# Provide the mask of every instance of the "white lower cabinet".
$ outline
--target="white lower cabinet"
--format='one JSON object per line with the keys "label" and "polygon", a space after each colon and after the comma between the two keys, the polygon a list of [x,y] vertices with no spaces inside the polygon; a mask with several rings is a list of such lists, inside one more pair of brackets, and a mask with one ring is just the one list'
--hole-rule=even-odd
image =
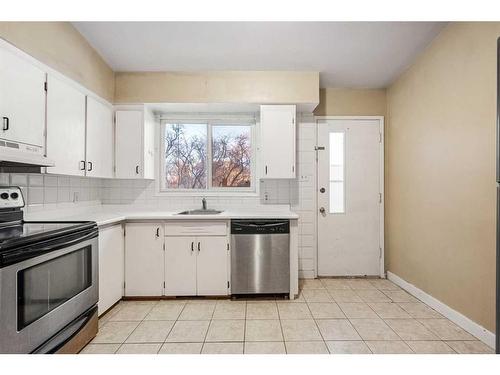
{"label": "white lower cabinet", "polygon": [[163,295],[164,278],[164,231],[162,223],[126,223],[125,240],[125,296],[159,296]]}
{"label": "white lower cabinet", "polygon": [[223,222],[191,222],[183,223],[164,224],[160,223],[126,223],[125,238],[125,296],[194,296],[225,295],[229,294],[229,266],[230,262],[227,232],[227,224]]}
{"label": "white lower cabinet", "polygon": [[165,295],[170,296],[178,296],[196,295],[197,290],[196,269],[196,238],[192,237],[166,237],[165,250]]}
{"label": "white lower cabinet", "polygon": [[197,295],[225,295],[229,293],[228,275],[229,253],[228,241],[226,237],[215,236],[211,237],[196,237],[198,249],[196,266],[197,286]]}
{"label": "white lower cabinet", "polygon": [[186,221],[166,223],[165,234],[165,295],[169,296],[186,295],[197,295],[201,296],[216,295],[227,295],[229,291],[229,267],[230,261],[229,252],[228,223],[223,221]]}
{"label": "white lower cabinet", "polygon": [[198,295],[202,296],[215,295],[227,295],[229,290],[228,281],[228,269],[229,261],[228,240],[226,236],[215,236],[183,237],[174,236],[170,237],[166,237],[165,264],[165,296],[181,296]]}
{"label": "white lower cabinet", "polygon": [[124,247],[123,226],[121,224],[99,229],[99,291],[98,314],[101,315],[122,298],[123,294],[124,274]]}

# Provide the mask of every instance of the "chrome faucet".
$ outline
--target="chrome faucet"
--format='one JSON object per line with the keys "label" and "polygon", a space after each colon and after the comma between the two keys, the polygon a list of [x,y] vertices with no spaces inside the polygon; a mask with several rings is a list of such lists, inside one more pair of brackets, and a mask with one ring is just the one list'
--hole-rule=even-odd
{"label": "chrome faucet", "polygon": [[203,197],[202,200],[202,208],[203,210],[207,210],[207,203],[206,198]]}

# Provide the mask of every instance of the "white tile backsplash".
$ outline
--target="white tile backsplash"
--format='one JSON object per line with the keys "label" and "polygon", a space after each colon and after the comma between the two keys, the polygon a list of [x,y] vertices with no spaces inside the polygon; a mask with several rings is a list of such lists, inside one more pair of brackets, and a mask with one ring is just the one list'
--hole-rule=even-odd
{"label": "white tile backsplash", "polygon": [[54,205],[70,203],[77,201],[97,201],[101,200],[101,180],[92,178],[51,175],[38,174],[8,173],[0,173],[0,185],[7,185],[20,186],[26,203],[26,210],[31,211],[47,209],[54,209]]}

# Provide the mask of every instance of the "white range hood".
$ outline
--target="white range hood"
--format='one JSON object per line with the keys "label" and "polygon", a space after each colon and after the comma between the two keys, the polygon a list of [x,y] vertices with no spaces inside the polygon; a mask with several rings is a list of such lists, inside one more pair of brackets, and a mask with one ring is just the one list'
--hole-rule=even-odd
{"label": "white range hood", "polygon": [[56,165],[53,160],[49,159],[43,155],[43,150],[41,147],[12,142],[0,139],[0,164],[15,164],[33,166],[48,167]]}

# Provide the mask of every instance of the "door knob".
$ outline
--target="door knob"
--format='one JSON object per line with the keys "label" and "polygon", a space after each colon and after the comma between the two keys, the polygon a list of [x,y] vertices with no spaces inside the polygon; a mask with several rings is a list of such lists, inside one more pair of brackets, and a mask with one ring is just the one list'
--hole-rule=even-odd
{"label": "door knob", "polygon": [[320,207],[319,212],[322,214],[326,213],[325,212],[325,208],[324,207]]}

